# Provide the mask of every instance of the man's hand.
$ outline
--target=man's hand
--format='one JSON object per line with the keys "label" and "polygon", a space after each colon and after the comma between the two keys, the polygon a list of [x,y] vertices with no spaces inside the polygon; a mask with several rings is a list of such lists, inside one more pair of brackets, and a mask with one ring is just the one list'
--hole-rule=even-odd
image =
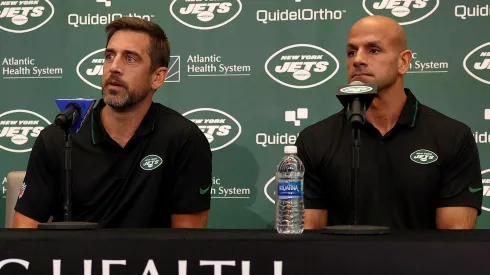
{"label": "man's hand", "polygon": [[15,228],[37,228],[40,222],[39,222],[28,217],[18,212],[15,212],[13,218],[13,223],[12,227]]}
{"label": "man's hand", "polygon": [[172,217],[172,228],[206,228],[209,213],[209,209],[201,212],[189,214],[173,214]]}
{"label": "man's hand", "polygon": [[436,209],[436,225],[438,229],[474,229],[476,225],[477,213],[477,209],[469,207],[444,207]]}
{"label": "man's hand", "polygon": [[328,212],[327,210],[313,209],[305,209],[304,226],[305,229],[320,229],[326,226],[327,226],[327,222]]}

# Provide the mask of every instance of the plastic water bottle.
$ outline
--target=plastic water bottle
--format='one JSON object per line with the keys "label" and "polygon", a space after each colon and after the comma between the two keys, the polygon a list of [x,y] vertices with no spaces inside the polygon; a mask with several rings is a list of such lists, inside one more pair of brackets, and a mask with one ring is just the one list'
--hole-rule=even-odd
{"label": "plastic water bottle", "polygon": [[304,227],[304,211],[303,190],[304,168],[303,164],[297,155],[297,146],[285,146],[284,150],[285,156],[283,157],[278,165],[276,174],[275,205],[276,205],[275,222],[276,231],[281,234],[299,234],[303,233]]}

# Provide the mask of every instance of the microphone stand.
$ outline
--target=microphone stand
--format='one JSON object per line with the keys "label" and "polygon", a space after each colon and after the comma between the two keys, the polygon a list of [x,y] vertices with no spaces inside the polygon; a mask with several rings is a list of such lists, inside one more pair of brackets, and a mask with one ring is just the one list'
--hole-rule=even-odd
{"label": "microphone stand", "polygon": [[352,126],[352,149],[351,160],[352,164],[351,175],[351,189],[353,225],[325,226],[322,233],[328,234],[349,235],[377,235],[388,234],[390,231],[388,227],[380,226],[362,225],[358,225],[358,204],[359,196],[358,185],[360,166],[360,127],[365,121],[366,108],[365,104],[362,104],[359,98],[355,98],[351,104],[349,104],[346,111],[349,124]]}
{"label": "microphone stand", "polygon": [[352,131],[352,157],[351,188],[351,195],[353,202],[353,209],[354,225],[357,225],[358,221],[358,188],[359,166],[360,140],[360,131],[358,125],[354,123]]}
{"label": "microphone stand", "polygon": [[55,222],[41,223],[38,225],[38,229],[49,230],[78,230],[95,229],[98,227],[98,223],[84,222],[78,222],[72,221],[72,142],[71,125],[65,126],[60,127],[65,131],[64,152],[64,173],[65,171],[63,194],[64,194],[63,209],[64,217],[63,215],[64,221],[62,222]]}

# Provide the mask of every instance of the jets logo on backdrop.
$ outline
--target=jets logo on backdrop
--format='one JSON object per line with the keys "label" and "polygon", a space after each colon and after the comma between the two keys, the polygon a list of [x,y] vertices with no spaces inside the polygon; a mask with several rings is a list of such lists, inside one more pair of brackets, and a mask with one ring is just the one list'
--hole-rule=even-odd
{"label": "jets logo on backdrop", "polygon": [[76,70],[78,75],[80,79],[90,86],[99,90],[101,89],[101,85],[103,72],[104,61],[105,59],[104,54],[105,48],[91,52],[81,60],[77,65]]}
{"label": "jets logo on backdrop", "polygon": [[[102,77],[103,73],[104,61],[105,59],[104,54],[105,48],[96,50],[90,53],[86,56],[81,59],[76,68],[76,72],[80,79],[88,85],[96,89],[101,90]],[[167,78],[164,82],[180,82],[180,56],[171,56],[169,62],[169,68]]]}
{"label": "jets logo on backdrop", "polygon": [[104,3],[105,7],[110,7],[111,5],[111,0],[96,0],[96,2],[100,3]]}
{"label": "jets logo on backdrop", "polygon": [[173,0],[170,6],[170,12],[175,19],[184,25],[191,28],[202,30],[208,30],[217,28],[226,25],[236,18],[240,13],[242,9],[242,5],[241,0],[198,0],[200,1],[192,0]]}
{"label": "jets logo on backdrop", "polygon": [[271,203],[275,204],[275,188],[276,184],[275,177],[273,177],[265,184],[264,189],[264,193],[266,197]]}
{"label": "jets logo on backdrop", "polygon": [[490,84],[490,42],[481,45],[476,48],[467,54],[463,61],[463,65],[466,72],[471,76],[477,80],[481,82],[486,84]]}
{"label": "jets logo on backdrop", "polygon": [[430,16],[431,14],[435,12],[439,5],[439,0],[363,0],[363,9],[370,15],[381,15],[388,16],[396,20],[401,25],[407,25],[419,22]]}
{"label": "jets logo on backdrop", "polygon": [[38,29],[49,21],[54,16],[54,7],[49,0],[27,1],[10,1],[0,0],[0,29],[8,32],[17,33],[26,33]]}
{"label": "jets logo on backdrop", "polygon": [[[481,172],[482,176],[483,196],[483,203],[482,210],[484,210],[490,212],[490,169],[486,169]],[[480,191],[478,187],[477,186],[473,186],[473,188],[470,184],[469,189],[469,191],[475,193],[479,192]]]}
{"label": "jets logo on backdrop", "polygon": [[339,69],[339,63],[336,57],[325,49],[314,45],[304,44],[296,44],[288,46],[277,51],[269,57],[265,64],[265,71],[273,80],[287,87],[301,89],[314,87],[323,84],[334,76]]}
{"label": "jets logo on backdrop", "polygon": [[220,110],[208,108],[201,108],[188,111],[182,115],[185,116],[199,127],[206,137],[211,147],[211,151],[216,151],[225,148],[234,142],[241,134],[241,125],[234,117]]}
{"label": "jets logo on backdrop", "polygon": [[7,151],[17,153],[30,152],[35,140],[43,129],[47,126],[51,124],[51,122],[39,114],[28,110],[12,110],[0,114],[0,148]]}

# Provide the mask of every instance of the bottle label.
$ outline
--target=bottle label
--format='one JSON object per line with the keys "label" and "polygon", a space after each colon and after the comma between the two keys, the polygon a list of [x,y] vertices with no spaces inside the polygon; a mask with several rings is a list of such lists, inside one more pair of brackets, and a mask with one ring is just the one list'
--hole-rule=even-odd
{"label": "bottle label", "polygon": [[303,198],[303,193],[301,181],[279,181],[277,187],[277,193],[278,199],[282,200],[283,199],[299,199]]}

